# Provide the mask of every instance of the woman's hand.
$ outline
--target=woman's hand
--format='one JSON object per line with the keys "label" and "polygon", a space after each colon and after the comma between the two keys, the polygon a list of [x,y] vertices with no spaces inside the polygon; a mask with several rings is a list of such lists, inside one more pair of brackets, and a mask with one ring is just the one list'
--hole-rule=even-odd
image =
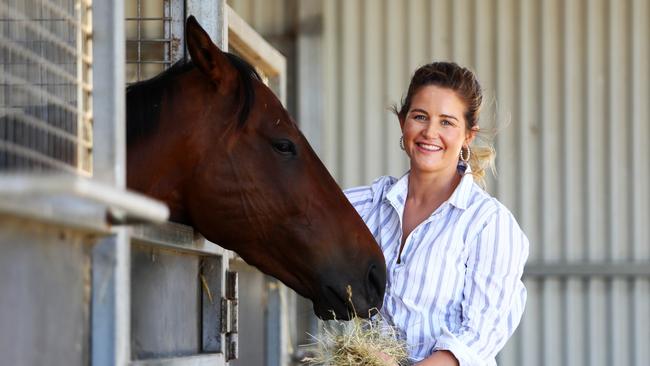
{"label": "woman's hand", "polygon": [[378,351],[378,355],[381,360],[383,361],[385,366],[399,366],[399,365],[394,358],[380,351]]}

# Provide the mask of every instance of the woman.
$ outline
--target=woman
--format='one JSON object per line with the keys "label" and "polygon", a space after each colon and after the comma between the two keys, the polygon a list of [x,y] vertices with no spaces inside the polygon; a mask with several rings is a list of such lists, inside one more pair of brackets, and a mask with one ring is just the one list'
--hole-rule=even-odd
{"label": "woman", "polygon": [[515,330],[522,315],[526,299],[526,290],[520,278],[528,255],[528,240],[507,208],[479,187],[485,168],[493,159],[494,151],[490,148],[469,148],[479,130],[478,121],[482,98],[480,85],[472,72],[453,63],[438,62],[423,66],[415,72],[401,108],[395,108],[402,132],[400,146],[410,158],[410,171],[401,178],[381,177],[368,186],[349,189],[345,193],[364,220],[382,248],[387,264],[387,284],[382,313],[385,318],[403,332],[409,347],[409,357],[417,366],[450,365],[496,365],[495,356]]}

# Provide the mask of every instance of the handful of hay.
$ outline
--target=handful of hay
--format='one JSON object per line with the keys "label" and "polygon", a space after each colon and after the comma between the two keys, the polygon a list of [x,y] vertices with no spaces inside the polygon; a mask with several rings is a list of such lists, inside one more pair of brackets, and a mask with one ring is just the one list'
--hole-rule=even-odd
{"label": "handful of hay", "polygon": [[384,366],[398,364],[406,364],[408,354],[405,341],[399,339],[397,329],[386,322],[378,313],[373,319],[361,319],[355,316],[352,320],[346,322],[335,320],[325,323],[319,336],[312,336],[316,342],[307,346],[315,351],[315,356],[302,360],[308,365],[341,366]]}

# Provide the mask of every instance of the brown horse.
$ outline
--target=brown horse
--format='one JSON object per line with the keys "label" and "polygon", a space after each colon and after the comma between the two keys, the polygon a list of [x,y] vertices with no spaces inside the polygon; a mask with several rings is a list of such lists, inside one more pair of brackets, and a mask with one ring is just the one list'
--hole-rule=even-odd
{"label": "brown horse", "polygon": [[360,316],[367,316],[369,309],[381,307],[385,287],[386,269],[383,255],[367,228],[272,91],[262,83],[251,66],[236,56],[222,52],[192,16],[186,22],[186,41],[193,62],[180,62],[155,78],[130,86],[127,90],[127,140],[128,152],[127,181],[129,187],[166,202],[171,209],[171,220],[192,226],[209,240],[236,252],[248,263],[277,278],[302,295],[312,300],[315,313],[322,318],[331,318],[334,312],[337,318],[347,319],[350,309],[346,287],[352,287],[352,304]]}

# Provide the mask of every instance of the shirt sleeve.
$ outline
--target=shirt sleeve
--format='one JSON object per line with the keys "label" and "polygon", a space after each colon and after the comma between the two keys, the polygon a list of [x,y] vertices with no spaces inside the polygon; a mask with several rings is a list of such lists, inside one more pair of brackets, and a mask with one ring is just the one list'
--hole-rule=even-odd
{"label": "shirt sleeve", "polygon": [[372,210],[381,200],[384,194],[397,180],[396,178],[389,176],[381,176],[374,180],[370,186],[362,186],[350,188],[343,191],[345,195],[364,221],[367,221],[368,216]]}
{"label": "shirt sleeve", "polygon": [[373,200],[373,191],[372,186],[361,186],[347,189],[343,191],[345,195],[358,213],[364,220],[364,221],[372,206]]}
{"label": "shirt sleeve", "polygon": [[442,329],[442,335],[436,342],[432,350],[447,350],[452,352],[462,366],[475,366],[488,364],[503,347],[518,325],[524,310],[527,294],[526,289],[521,279],[525,263],[528,257],[528,240],[509,211],[501,206],[490,217],[484,227],[469,244],[462,304],[462,326],[456,331]]}

